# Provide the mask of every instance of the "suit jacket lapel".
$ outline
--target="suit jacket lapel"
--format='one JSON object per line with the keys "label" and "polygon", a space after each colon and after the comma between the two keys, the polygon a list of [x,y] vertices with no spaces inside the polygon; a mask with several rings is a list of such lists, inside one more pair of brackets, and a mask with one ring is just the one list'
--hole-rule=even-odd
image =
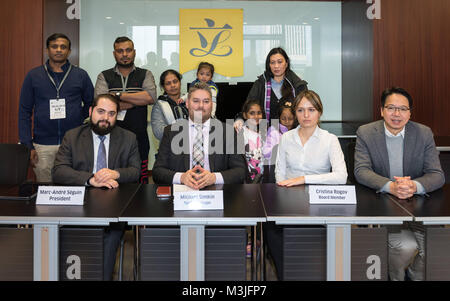
{"label": "suit jacket lapel", "polygon": [[190,169],[190,154],[188,153],[189,154],[184,154],[182,155],[183,157],[184,168],[185,169],[182,169],[186,171]]}
{"label": "suit jacket lapel", "polygon": [[408,176],[411,174],[409,171],[408,167],[413,165],[413,157],[415,141],[414,142],[415,134],[412,127],[411,128],[410,122],[408,122],[405,127],[404,141],[403,148],[403,176]]}
{"label": "suit jacket lapel", "polygon": [[375,128],[376,133],[374,137],[375,141],[375,145],[377,146],[379,156],[383,166],[385,176],[389,178],[390,176],[389,158],[387,149],[385,133],[384,125],[384,121],[383,121],[378,124],[380,125]]}
{"label": "suit jacket lapel", "polygon": [[[79,145],[83,148],[81,151],[86,154],[87,157],[85,162],[88,170],[93,171],[94,167],[94,151],[95,153],[93,142],[93,135],[91,130],[88,126],[81,136],[83,143]],[[87,152],[84,150],[88,150]]]}
{"label": "suit jacket lapel", "polygon": [[117,131],[113,130],[110,134],[109,148],[108,155],[108,167],[109,169],[113,169],[115,168],[114,164],[119,148],[120,140],[119,142],[120,138],[117,134]]}
{"label": "suit jacket lapel", "polygon": [[214,172],[215,168],[215,153],[211,153],[212,148],[213,149],[211,146],[211,133],[213,133],[215,129],[216,125],[216,124],[212,122],[215,120],[211,119],[210,121],[210,125],[208,141],[208,156],[210,171],[213,172]]}
{"label": "suit jacket lapel", "polygon": [[[180,124],[179,131],[174,131],[172,132],[173,136],[171,140],[172,142],[174,137],[180,133],[184,136],[181,142],[182,144],[182,148],[183,150],[181,155],[183,167],[184,167],[182,170],[186,171],[190,169],[190,154],[193,150],[188,148],[190,148],[190,129],[188,120],[179,120]],[[187,131],[183,130],[187,128]],[[186,143],[187,145],[184,144]]]}

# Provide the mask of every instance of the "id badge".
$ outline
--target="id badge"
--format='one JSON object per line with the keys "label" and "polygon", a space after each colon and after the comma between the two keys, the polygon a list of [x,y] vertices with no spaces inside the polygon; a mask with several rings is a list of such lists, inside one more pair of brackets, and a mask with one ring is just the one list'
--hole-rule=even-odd
{"label": "id badge", "polygon": [[127,112],[127,110],[122,110],[118,112],[117,116],[117,120],[122,121],[124,120]]}
{"label": "id badge", "polygon": [[51,99],[50,102],[50,118],[51,120],[60,119],[65,119],[66,117],[66,110],[65,99]]}

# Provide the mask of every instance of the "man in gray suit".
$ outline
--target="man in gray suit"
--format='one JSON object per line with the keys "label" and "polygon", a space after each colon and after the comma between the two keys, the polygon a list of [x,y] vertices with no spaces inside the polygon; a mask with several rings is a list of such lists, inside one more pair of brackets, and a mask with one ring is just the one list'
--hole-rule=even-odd
{"label": "man in gray suit", "polygon": [[[107,94],[96,96],[89,110],[90,119],[89,124],[78,127],[67,132],[56,156],[54,167],[52,171],[53,181],[58,184],[88,186],[112,188],[117,188],[119,183],[138,182],[141,164],[136,137],[132,132],[115,126],[120,104],[114,96]],[[112,280],[117,249],[124,231],[125,225],[121,223],[112,223],[105,229],[104,244],[104,280]]]}
{"label": "man in gray suit", "polygon": [[[431,129],[426,126],[410,121],[413,98],[403,89],[394,87],[383,91],[381,99],[381,115],[384,119],[360,127],[357,132],[357,139],[355,151],[355,167],[354,172],[356,180],[360,183],[381,192],[389,193],[401,199],[406,199],[418,194],[422,195],[440,188],[446,183]],[[389,227],[389,272],[391,280],[404,280],[406,268],[411,280],[424,280],[424,227],[417,223],[409,223],[400,227]]]}
{"label": "man in gray suit", "polygon": [[[233,129],[230,124],[230,131],[226,131],[224,124],[211,117],[212,107],[211,91],[208,85],[203,83],[198,83],[189,89],[188,99],[186,103],[189,113],[189,120],[181,120],[165,128],[156,160],[153,169],[153,181],[158,184],[183,184],[195,189],[200,189],[213,184],[220,184],[243,183],[245,178],[246,166],[243,151],[238,154],[237,146],[238,144]],[[226,134],[232,132],[233,139],[227,139]]]}

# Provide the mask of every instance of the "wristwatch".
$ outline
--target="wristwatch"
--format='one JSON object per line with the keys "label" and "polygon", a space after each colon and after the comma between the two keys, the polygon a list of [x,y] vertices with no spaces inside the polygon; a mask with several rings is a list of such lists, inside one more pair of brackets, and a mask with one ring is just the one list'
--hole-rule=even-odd
{"label": "wristwatch", "polygon": [[123,92],[117,92],[116,91],[115,96],[120,100],[122,93]]}

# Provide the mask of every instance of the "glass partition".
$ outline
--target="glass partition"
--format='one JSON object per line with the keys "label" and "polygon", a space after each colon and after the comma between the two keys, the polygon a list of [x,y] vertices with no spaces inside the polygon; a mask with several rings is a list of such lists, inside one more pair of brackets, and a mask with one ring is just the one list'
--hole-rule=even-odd
{"label": "glass partition", "polygon": [[[341,2],[333,2],[291,1],[287,2],[275,1],[171,1],[131,0],[81,0],[80,38],[80,66],[87,70],[94,84],[100,71],[113,67],[115,63],[112,53],[114,39],[119,36],[128,36],[134,41],[136,50],[136,65],[151,70],[158,85],[160,73],[169,68],[179,70],[179,8],[242,8],[244,13],[244,76],[229,78],[216,73],[212,79],[216,82],[253,82],[264,71],[266,55],[271,48],[280,46],[284,48],[290,57],[292,70],[309,83],[309,88],[318,92],[324,103],[324,114],[321,120],[342,120],[341,115],[342,94],[341,89]],[[195,79],[196,69],[183,74],[182,92],[186,92],[186,84]]]}

